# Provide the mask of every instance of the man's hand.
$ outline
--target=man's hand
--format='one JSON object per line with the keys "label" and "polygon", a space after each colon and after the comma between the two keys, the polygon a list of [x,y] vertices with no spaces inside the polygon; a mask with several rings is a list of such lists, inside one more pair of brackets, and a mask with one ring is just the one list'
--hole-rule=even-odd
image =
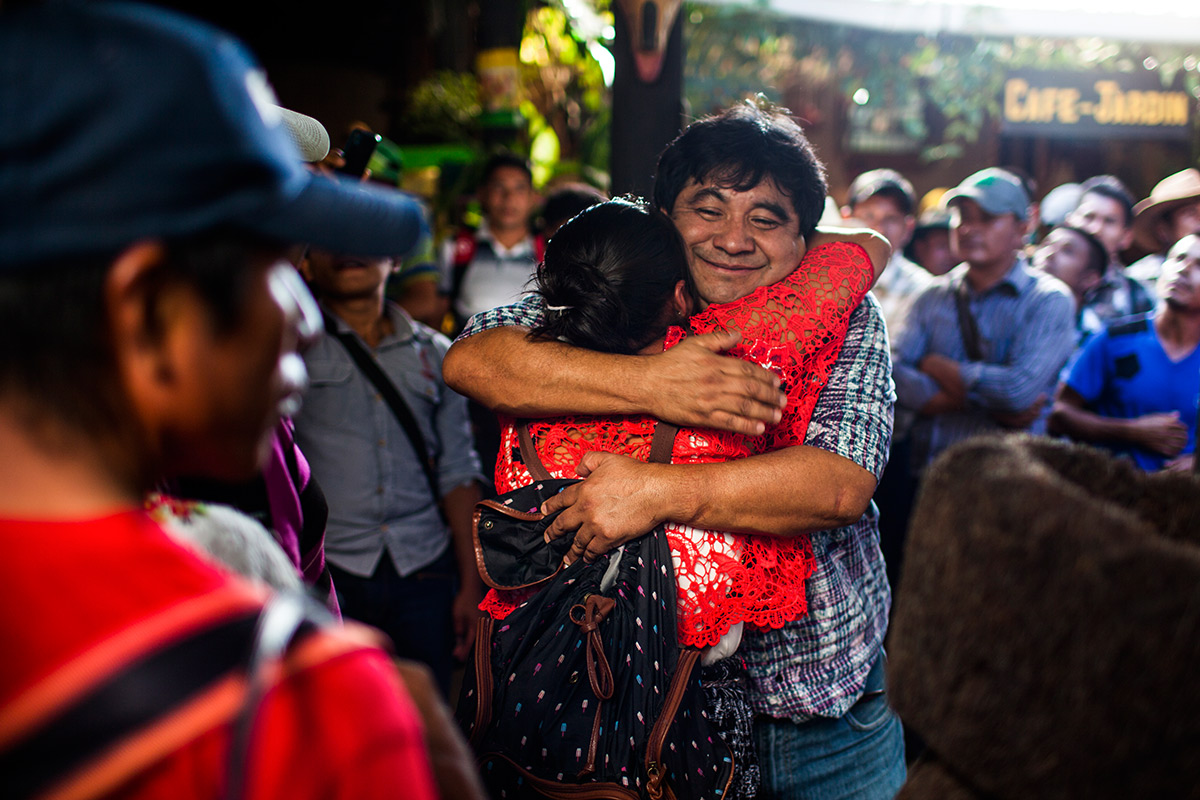
{"label": "man's hand", "polygon": [[475,504],[481,497],[480,486],[472,481],[448,491],[443,499],[443,508],[450,528],[460,587],[452,603],[451,613],[455,642],[452,655],[461,661],[469,655],[474,642],[475,623],[480,615],[478,608],[483,592],[483,586],[476,566],[472,530],[472,522]]}
{"label": "man's hand", "polygon": [[455,638],[453,657],[460,661],[465,660],[469,655],[473,646],[477,621],[482,614],[478,607],[482,599],[477,580],[469,586],[464,586],[455,596],[452,606],[452,621]]}
{"label": "man's hand", "polygon": [[[647,414],[683,426],[723,429],[755,436],[780,418],[786,400],[774,373],[740,359],[717,355],[740,341],[740,333],[714,333],[689,338],[669,351],[645,355],[620,355],[575,348],[561,342],[529,339],[525,329],[501,326],[456,342],[448,351],[443,367],[448,386],[512,417],[543,417],[567,414]],[[530,376],[537,376],[537,392],[530,392]]]}
{"label": "man's hand", "polygon": [[787,397],[779,390],[780,379],[771,371],[737,358],[718,355],[740,342],[741,334],[735,331],[712,333],[690,337],[671,349],[647,358],[645,374],[653,389],[648,400],[653,404],[650,411],[653,416],[681,426],[727,430],[750,435],[762,434],[766,425],[779,421]]}
{"label": "man's hand", "polygon": [[918,365],[919,369],[938,383],[944,393],[952,400],[957,401],[960,405],[965,403],[967,391],[961,375],[958,362],[946,356],[934,353],[930,353],[922,358]]}
{"label": "man's hand", "polygon": [[930,416],[960,411],[966,408],[964,398],[952,396],[943,390],[940,390],[925,403],[919,410],[920,414]]}
{"label": "man's hand", "polygon": [[1180,455],[1167,461],[1162,467],[1162,471],[1184,473],[1190,473],[1194,472],[1195,466],[1195,453],[1191,453],[1184,455]]}
{"label": "man's hand", "polygon": [[1187,427],[1181,420],[1177,411],[1149,414],[1129,420],[1127,424],[1131,441],[1150,451],[1169,457],[1177,456],[1187,443]]}
{"label": "man's hand", "polygon": [[575,537],[572,545],[563,562],[569,564],[580,558],[590,563],[598,557],[624,543],[647,533],[665,519],[666,499],[652,477],[658,466],[645,463],[629,457],[600,452],[589,452],[582,459],[576,471],[584,481],[572,485],[543,503],[541,511],[548,515],[562,509],[561,513],[545,532],[547,542],[574,531]]}
{"label": "man's hand", "polygon": [[1016,430],[1028,429],[1041,415],[1047,400],[1047,395],[1041,393],[1032,405],[1023,411],[1013,412],[992,412],[991,416],[1000,426]]}

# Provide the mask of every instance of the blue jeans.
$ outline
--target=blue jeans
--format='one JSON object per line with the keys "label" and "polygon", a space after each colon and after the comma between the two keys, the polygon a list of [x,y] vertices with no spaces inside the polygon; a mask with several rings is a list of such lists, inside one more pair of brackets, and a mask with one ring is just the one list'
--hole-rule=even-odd
{"label": "blue jeans", "polygon": [[759,716],[755,728],[762,778],[762,797],[783,800],[890,800],[898,792],[906,777],[904,737],[900,718],[888,707],[882,653],[869,673],[863,697],[840,719],[816,719],[797,724],[789,720]]}
{"label": "blue jeans", "polygon": [[457,583],[452,547],[434,562],[408,577],[399,577],[388,554],[384,553],[373,575],[367,579],[344,571],[331,564],[330,569],[339,604],[344,616],[379,629],[390,638],[397,656],[420,661],[429,666],[444,698],[448,699],[453,665],[452,651],[454,640],[451,610]]}

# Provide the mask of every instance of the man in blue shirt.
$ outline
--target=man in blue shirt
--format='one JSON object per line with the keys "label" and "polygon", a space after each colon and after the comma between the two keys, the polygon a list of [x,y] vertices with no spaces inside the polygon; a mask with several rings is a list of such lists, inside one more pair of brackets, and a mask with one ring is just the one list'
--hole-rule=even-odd
{"label": "man in blue shirt", "polygon": [[[302,265],[325,311],[327,332],[304,355],[311,383],[296,421],[296,437],[329,501],[326,554],[344,615],[378,627],[391,637],[399,655],[427,662],[446,693],[453,665],[451,656],[466,657],[483,588],[475,568],[470,523],[482,480],[478,457],[472,445],[465,398],[446,387],[442,377],[442,360],[450,341],[411,318],[397,305],[385,301],[385,283],[395,264],[391,258],[351,258],[313,249]],[[378,364],[410,410],[432,465],[433,487],[417,450],[383,393],[357,365],[342,337],[348,337]]]}
{"label": "man in blue shirt", "polygon": [[1081,441],[1103,444],[1128,456],[1144,470],[1192,469],[1200,379],[1200,274],[1200,235],[1189,235],[1172,247],[1164,263],[1160,283],[1160,301],[1155,311],[1117,322],[1091,340],[1085,347],[1058,392],[1051,420],[1051,430]]}
{"label": "man in blue shirt", "polygon": [[964,263],[934,281],[914,299],[906,327],[898,333],[893,349],[897,404],[918,413],[913,430],[913,469],[920,470],[946,448],[973,435],[1003,429],[1037,429],[1059,373],[1075,345],[1074,302],[1067,286],[1057,279],[1029,268],[1020,253],[1031,201],[1018,178],[1004,170],[989,167],[970,176],[946,195],[952,215],[951,236]]}

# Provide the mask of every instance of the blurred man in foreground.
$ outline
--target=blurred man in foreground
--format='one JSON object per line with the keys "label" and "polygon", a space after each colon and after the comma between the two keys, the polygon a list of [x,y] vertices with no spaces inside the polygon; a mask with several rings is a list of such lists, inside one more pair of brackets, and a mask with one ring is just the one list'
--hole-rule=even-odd
{"label": "blurred man in foreground", "polygon": [[[0,631],[9,651],[0,677],[1,785],[14,795],[158,797],[393,797],[433,798],[435,791],[420,720],[389,659],[366,628],[305,627],[286,650],[304,606],[268,604],[261,588],[231,577],[176,544],[140,509],[144,492],[160,479],[182,473],[227,480],[250,478],[261,465],[273,426],[305,384],[297,347],[320,323],[301,316],[303,285],[284,256],[286,243],[302,240],[379,252],[404,250],[421,225],[409,203],[309,174],[283,129],[268,84],[238,42],[162,9],[120,4],[44,4],[0,11],[0,349],[1,540],[10,572]],[[249,654],[283,661],[271,675],[247,669]],[[247,677],[262,681],[263,695],[245,691]]]}

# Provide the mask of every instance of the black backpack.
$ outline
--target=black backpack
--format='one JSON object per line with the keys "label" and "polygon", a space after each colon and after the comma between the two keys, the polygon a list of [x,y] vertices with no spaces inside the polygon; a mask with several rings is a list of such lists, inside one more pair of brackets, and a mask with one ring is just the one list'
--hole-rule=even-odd
{"label": "black backpack", "polygon": [[[701,651],[678,645],[676,633],[676,586],[668,541],[661,527],[588,565],[580,559],[564,570],[559,565],[570,540],[544,544],[541,535],[552,520],[536,512],[542,501],[574,481],[553,480],[543,468],[523,428],[522,451],[535,483],[478,504],[475,519],[476,556],[485,582],[496,588],[540,587],[534,596],[500,622],[485,617],[478,624],[474,660],[468,667],[456,712],[477,756],[485,787],[496,798],[676,798],[723,798],[733,778],[733,755],[707,717],[697,669]],[[669,453],[675,429],[660,422],[650,460]]]}

